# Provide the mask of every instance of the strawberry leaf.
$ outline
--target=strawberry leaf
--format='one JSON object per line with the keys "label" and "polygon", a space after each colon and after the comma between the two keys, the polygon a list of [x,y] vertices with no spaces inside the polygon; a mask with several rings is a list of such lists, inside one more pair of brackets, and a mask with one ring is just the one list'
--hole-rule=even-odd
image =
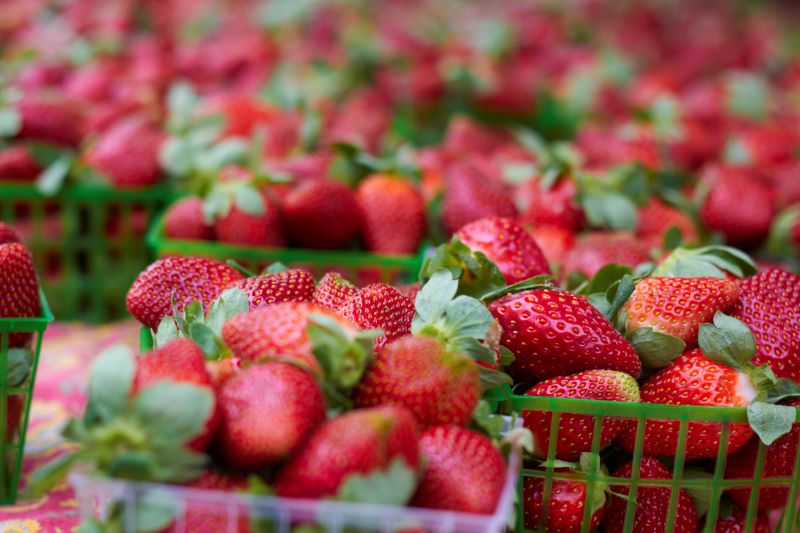
{"label": "strawberry leaf", "polygon": [[495,442],[499,442],[502,431],[505,426],[505,421],[503,416],[498,414],[493,413],[489,404],[486,400],[482,399],[477,404],[473,412],[471,427],[476,430],[483,433]]}
{"label": "strawberry leaf", "polygon": [[190,384],[164,381],[141,390],[133,403],[134,417],[147,431],[153,440],[159,443],[182,444],[199,435],[211,415],[215,397],[209,388]]}
{"label": "strawberry leaf", "polygon": [[35,471],[29,479],[24,491],[23,498],[27,500],[36,499],[40,498],[47,492],[57,486],[83,457],[83,454],[79,451],[71,451],[61,455]]}
{"label": "strawberry leaf", "polygon": [[483,344],[473,337],[462,336],[453,338],[447,343],[448,351],[455,353],[459,353],[470,357],[474,360],[483,362],[491,365],[495,365],[495,354]]}
{"label": "strawberry leaf", "polygon": [[10,107],[0,107],[0,138],[10,138],[16,136],[19,132],[21,128],[22,122],[18,112],[14,109]]}
{"label": "strawberry leaf", "polygon": [[248,214],[256,216],[263,215],[266,209],[263,198],[256,189],[250,186],[244,186],[236,189],[234,193],[234,202],[238,209]]}
{"label": "strawberry leaf", "polygon": [[278,261],[271,264],[263,271],[261,275],[271,274],[283,272],[288,270],[288,267],[282,263]]}
{"label": "strawberry leaf", "polygon": [[790,431],[797,416],[797,411],[794,407],[770,404],[765,402],[757,401],[749,405],[747,409],[747,414],[749,425],[758,436],[764,444],[769,445]]}
{"label": "strawberry leaf", "polygon": [[[436,320],[443,316],[448,306],[455,296],[458,290],[459,283],[448,270],[440,269],[433,273],[416,295],[415,304],[416,313],[413,321],[419,325]],[[412,332],[416,328],[412,324]]]}
{"label": "strawberry leaf", "polygon": [[391,462],[386,470],[380,470],[365,474],[352,474],[345,479],[336,495],[336,500],[357,503],[403,506],[407,504],[411,498],[417,485],[417,473],[409,467],[403,458],[398,457]]}
{"label": "strawberry leaf", "polygon": [[711,482],[713,475],[706,471],[693,468],[685,468],[683,472],[683,479],[690,480],[704,480],[709,482],[707,485],[686,487],[686,490],[694,502],[699,517],[705,516],[707,513],[712,501],[713,492]]}
{"label": "strawberry leaf", "polygon": [[355,339],[351,339],[334,319],[321,313],[311,313],[308,317],[307,333],[312,344],[312,350],[324,372],[323,381],[329,384],[332,389],[339,392],[348,392],[360,382],[362,376],[372,357],[372,339],[381,335],[380,330],[373,330],[359,334]]}
{"label": "strawberry leaf", "polygon": [[153,349],[162,346],[168,342],[181,336],[173,317],[169,315],[165,315],[162,319],[155,332],[152,333],[153,343]]}
{"label": "strawberry leaf", "polygon": [[472,337],[478,339],[483,339],[486,335],[493,317],[487,308],[477,300],[467,296],[461,295],[449,302],[445,312],[447,320],[448,329],[452,337]]}
{"label": "strawberry leaf", "polygon": [[24,348],[13,348],[8,350],[7,359],[7,385],[10,387],[17,387],[23,384],[29,377],[34,355],[30,349]]}
{"label": "strawberry leaf", "polygon": [[494,388],[506,385],[513,385],[513,380],[507,373],[477,365],[481,386],[481,390],[485,392]]}
{"label": "strawberry leaf", "polygon": [[68,154],[63,154],[46,168],[39,176],[36,181],[37,190],[42,194],[47,197],[55,195],[63,186],[71,170],[74,161],[74,157]]}
{"label": "strawberry leaf", "polygon": [[510,285],[506,285],[483,295],[480,300],[487,303],[509,294],[515,294],[527,290],[547,288],[550,289],[554,288],[552,284],[553,276],[548,274],[541,274]]}
{"label": "strawberry leaf", "polygon": [[714,317],[714,324],[702,324],[699,330],[698,343],[706,357],[716,362],[739,369],[744,369],[755,355],[756,347],[754,336],[748,326],[739,320],[726,315],[721,312],[717,312]]}
{"label": "strawberry leaf", "polygon": [[505,280],[496,265],[492,262],[481,252],[474,252],[454,236],[449,243],[438,246],[433,256],[426,259],[420,271],[420,281],[424,284],[438,271],[444,269],[450,271],[453,277],[459,280],[458,290],[460,294],[480,298],[492,291],[502,288],[506,286]]}
{"label": "strawberry leaf", "polygon": [[84,416],[85,423],[89,426],[107,422],[122,413],[127,406],[131,388],[136,369],[134,356],[130,349],[123,345],[116,345],[105,350],[93,363],[90,372],[87,407]]}
{"label": "strawberry leaf", "polygon": [[743,252],[731,247],[719,245],[712,245],[695,249],[690,249],[681,247],[677,248],[663,261],[654,269],[651,275],[669,277],[725,277],[725,271],[739,277],[745,277],[755,274],[756,268],[751,258]]}
{"label": "strawberry leaf", "polygon": [[639,355],[644,365],[650,368],[662,368],[666,366],[676,358],[681,355],[686,346],[684,341],[676,337],[658,332],[649,327],[638,328],[628,333],[627,339]]}

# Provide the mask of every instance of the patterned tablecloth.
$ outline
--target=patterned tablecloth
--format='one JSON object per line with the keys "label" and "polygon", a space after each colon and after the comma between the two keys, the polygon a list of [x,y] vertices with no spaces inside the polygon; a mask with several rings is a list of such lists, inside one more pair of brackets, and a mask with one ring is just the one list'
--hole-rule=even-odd
{"label": "patterned tablecloth", "polygon": [[[39,370],[36,382],[22,474],[24,484],[31,472],[44,463],[64,452],[67,447],[60,437],[61,426],[70,416],[81,413],[85,402],[85,388],[90,362],[105,348],[116,343],[124,343],[136,348],[138,340],[138,325],[130,322],[106,326],[98,326],[56,324],[49,327],[44,339]],[[49,533],[72,532],[79,523],[77,504],[69,485],[65,482],[40,500],[18,502],[15,506],[0,507],[0,533]]]}

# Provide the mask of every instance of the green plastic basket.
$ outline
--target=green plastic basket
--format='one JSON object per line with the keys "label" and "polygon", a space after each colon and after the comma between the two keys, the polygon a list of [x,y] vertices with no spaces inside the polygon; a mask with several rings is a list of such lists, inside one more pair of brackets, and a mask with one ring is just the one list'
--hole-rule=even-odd
{"label": "green plastic basket", "polygon": [[[606,418],[637,420],[637,428],[634,453],[628,455],[633,461],[631,478],[618,478],[588,471],[586,478],[588,484],[586,501],[592,501],[594,480],[599,480],[611,485],[630,487],[630,496],[627,502],[624,533],[646,533],[632,530],[637,487],[667,487],[672,490],[667,520],[667,533],[674,531],[679,489],[704,488],[711,490],[711,501],[706,517],[706,527],[700,531],[712,532],[720,510],[720,500],[725,490],[732,488],[752,488],[747,514],[747,533],[752,533],[757,515],[756,502],[761,486],[789,488],[789,498],[776,532],[789,533],[800,531],[800,514],[797,507],[800,484],[800,476],[789,478],[770,477],[765,480],[762,476],[766,446],[760,445],[752,479],[724,480],[730,423],[747,422],[746,408],[696,407],[544,397],[513,395],[503,407],[520,413],[527,410],[552,412],[550,440],[545,466],[539,466],[538,460],[523,467],[518,486],[517,532],[545,531],[544,527],[534,530],[524,528],[524,499],[522,495],[525,478],[532,477],[544,479],[542,512],[542,522],[546,523],[553,480],[576,479],[576,474],[566,471],[556,472],[550,464],[555,458],[560,416],[567,414],[592,415],[594,422],[592,452],[599,453],[601,429]],[[679,422],[679,439],[673,466],[673,478],[669,480],[639,479],[639,469],[642,457],[644,425],[647,420],[671,420]],[[718,458],[704,461],[711,474],[711,479],[683,478],[688,422],[716,422],[722,426]],[[590,533],[591,505],[584,508],[581,533]],[[795,459],[795,472],[800,472],[800,452]],[[800,421],[800,409],[796,420]]]}
{"label": "green plastic basket", "polygon": [[19,230],[35,259],[44,290],[52,302],[55,315],[62,320],[78,320],[98,323],[127,316],[124,296],[135,277],[150,262],[149,251],[145,239],[149,223],[170,198],[168,189],[161,187],[123,191],[100,185],[79,185],[66,187],[53,198],[45,197],[29,184],[2,183],[0,187],[0,219],[12,224]]}
{"label": "green plastic basket", "polygon": [[[0,459],[0,504],[12,504],[16,500],[20,473],[23,457],[31,403],[43,336],[48,325],[54,319],[44,294],[40,292],[41,310],[41,318],[0,318],[0,384],[0,448],[2,452]],[[32,335],[30,343],[31,350],[30,371],[24,381],[14,386],[9,385],[9,338],[12,333],[27,333]]]}
{"label": "green plastic basket", "polygon": [[148,242],[157,257],[163,257],[176,255],[209,257],[224,261],[233,260],[253,271],[258,271],[275,262],[280,262],[288,266],[303,267],[308,269],[317,279],[327,271],[336,270],[349,279],[362,285],[368,282],[380,281],[391,283],[415,280],[423,262],[426,247],[422,246],[416,255],[382,255],[356,250],[314,250],[287,248],[272,248],[235,245],[209,241],[181,240],[165,238],[163,230],[163,215],[157,219],[148,235]]}

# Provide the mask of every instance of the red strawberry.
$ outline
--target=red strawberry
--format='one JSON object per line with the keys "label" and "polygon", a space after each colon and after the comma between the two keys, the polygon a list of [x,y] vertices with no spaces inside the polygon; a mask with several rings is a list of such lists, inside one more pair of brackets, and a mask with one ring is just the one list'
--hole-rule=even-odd
{"label": "red strawberry", "polygon": [[412,254],[418,250],[426,229],[426,218],[425,207],[421,194],[403,177],[381,174],[376,174],[367,178],[358,185],[355,195],[360,210],[363,241],[367,250],[381,254]]}
{"label": "red strawberry", "polygon": [[[217,533],[221,531],[233,531],[237,533],[250,533],[250,519],[247,508],[237,509],[238,517],[235,521],[231,516],[231,508],[228,501],[211,498],[194,499],[188,498],[182,513],[182,525],[174,524],[165,529],[160,533],[178,533],[190,531],[194,533]],[[221,472],[214,470],[208,470],[199,477],[186,485],[187,489],[246,493],[250,491],[250,483],[247,476]]]}
{"label": "red strawberry", "polygon": [[552,377],[573,374],[584,370],[597,369],[619,370],[635,377],[640,373],[641,365],[638,355],[606,318],[583,297],[564,291],[545,289],[536,289],[505,296],[489,304],[489,309],[503,329],[501,344],[514,353],[515,359],[508,370],[516,381],[540,380]]}
{"label": "red strawberry", "polygon": [[214,236],[214,230],[212,226],[206,223],[203,211],[203,202],[201,198],[194,196],[179,199],[169,207],[164,217],[164,233],[167,238],[187,240],[212,240]]}
{"label": "red strawberry", "polygon": [[[206,361],[203,353],[199,346],[192,341],[184,338],[180,338],[171,341],[151,352],[143,354],[137,360],[137,368],[132,390],[134,394],[143,389],[163,380],[193,384],[213,389],[213,381],[206,368]],[[202,433],[193,439],[187,446],[198,451],[203,451],[207,449],[217,430],[220,420],[220,404],[216,402],[215,406],[210,417],[206,422],[205,428]]]}
{"label": "red strawberry", "polygon": [[773,189],[759,181],[753,170],[718,166],[704,172],[703,179],[709,188],[708,194],[703,202],[700,212],[701,221],[712,231],[720,232],[729,244],[742,247],[757,245],[766,238],[776,213],[776,197]]}
{"label": "red strawberry", "polygon": [[424,474],[417,487],[411,506],[483,514],[494,514],[506,480],[506,466],[502,456],[490,439],[476,432],[456,426],[437,426],[424,431],[419,441],[419,449],[424,458]]}
{"label": "red strawberry", "polygon": [[234,283],[230,287],[241,289],[247,294],[251,310],[283,302],[310,302],[314,291],[314,280],[312,275],[304,269],[290,269],[280,272],[270,273],[255,277],[247,278]]}
{"label": "red strawberry", "polygon": [[[641,402],[672,405],[690,405],[728,407],[747,407],[757,395],[748,375],[733,368],[712,361],[706,357],[699,348],[685,353],[647,380],[641,388]],[[717,456],[722,428],[722,423],[689,422],[686,440],[687,444],[685,456],[687,460]],[[647,455],[675,455],[678,443],[679,421],[649,420],[646,423],[643,452]],[[732,452],[742,447],[754,433],[747,423],[731,423],[728,452]],[[627,450],[633,450],[637,425],[635,421],[625,420],[625,428],[618,439]]]}
{"label": "red strawberry", "polygon": [[576,200],[577,188],[573,179],[562,179],[552,187],[548,189],[544,189],[538,180],[531,180],[524,183],[516,190],[524,206],[521,211],[520,221],[531,225],[535,228],[542,226],[554,226],[573,232],[579,231],[584,224],[584,214]]}
{"label": "red strawberry", "polygon": [[402,295],[407,297],[414,303],[417,295],[421,289],[421,285],[418,283],[413,283],[409,284],[396,285],[395,287]]}
{"label": "red strawberry", "polygon": [[509,285],[538,275],[551,273],[548,263],[535,240],[525,231],[523,227],[511,219],[495,217],[480,219],[470,223],[460,229],[456,234],[459,240],[469,247],[473,251],[483,252],[498,268]]}
{"label": "red strawberry", "polygon": [[79,145],[85,134],[85,117],[81,108],[68,100],[46,98],[41,96],[31,95],[24,98],[18,102],[16,109],[21,119],[21,128],[16,138],[20,139],[49,142],[60,145],[75,147]]}
{"label": "red strawberry", "polygon": [[[33,260],[29,251],[22,243],[0,244],[0,288],[0,318],[24,318],[39,317],[40,311],[39,286]],[[13,348],[26,346],[32,338],[32,333],[10,333],[9,338],[9,347]]]}
{"label": "red strawberry", "polygon": [[383,283],[374,283],[360,290],[347,301],[343,307],[339,310],[339,314],[359,327],[365,329],[382,328],[383,334],[375,340],[375,348],[379,349],[386,343],[410,333],[412,319],[414,315],[414,302],[401,294],[395,288]]}
{"label": "red strawberry", "polygon": [[261,195],[263,210],[260,214],[250,213],[243,210],[234,202],[228,212],[216,220],[214,226],[214,231],[218,240],[223,243],[271,247],[285,247],[284,231],[281,214],[278,207],[266,193]]}
{"label": "red strawberry", "polygon": [[708,277],[687,278],[649,277],[639,282],[624,307],[628,314],[627,331],[631,332],[639,328],[650,327],[656,332],[673,336],[681,339],[690,347],[696,345],[699,326],[710,321],[718,311],[726,311],[736,302],[738,295],[737,283],[732,279]]}
{"label": "red strawberry", "polygon": [[[639,473],[641,481],[636,494],[636,502],[633,512],[632,531],[640,532],[665,532],[669,530],[675,533],[696,533],[698,521],[696,508],[688,492],[680,488],[674,523],[666,524],[670,505],[671,488],[665,487],[647,487],[644,480],[653,479],[673,479],[673,474],[656,459],[646,456],[641,459]],[[626,511],[628,500],[612,495],[602,523],[603,531],[609,533],[623,533],[624,529]],[[632,474],[632,463],[628,462],[613,473],[613,477],[630,478]],[[611,485],[611,492],[626,496],[630,495],[630,487],[626,485],[615,486]]]}
{"label": "red strawberry", "polygon": [[491,130],[468,117],[459,115],[451,119],[448,125],[442,145],[447,150],[456,154],[473,153],[489,153],[501,146],[505,139],[496,132]]}
{"label": "red strawberry", "polygon": [[225,129],[222,136],[229,137],[250,137],[258,127],[265,127],[274,121],[279,111],[251,97],[236,94],[225,96],[223,101],[210,103],[210,112],[218,112],[225,117]]}
{"label": "red strawberry", "polygon": [[18,234],[14,228],[3,222],[0,222],[0,245],[11,243],[17,243],[21,242],[20,238]]}
{"label": "red strawberry", "polygon": [[478,369],[475,363],[469,356],[450,350],[441,342],[433,337],[408,335],[386,345],[382,348],[365,374],[354,399],[356,405],[364,407],[390,404],[404,406],[412,412],[421,426],[430,426],[446,424],[465,425],[469,422],[481,394]]}
{"label": "red strawberry", "polygon": [[740,299],[730,314],[747,324],[754,334],[757,350],[752,362],[757,365],[768,364],[777,376],[800,380],[800,308],[800,276],[778,269],[771,269],[739,282]]}
{"label": "red strawberry", "polygon": [[735,151],[736,160],[753,168],[771,170],[776,166],[794,160],[798,139],[797,133],[791,128],[787,128],[777,122],[756,127],[749,127],[738,134],[734,141],[733,151]]}
{"label": "red strawberry", "polygon": [[217,443],[218,454],[227,466],[240,470],[261,470],[285,459],[295,452],[316,427],[325,420],[326,414],[325,400],[318,384],[309,374],[292,365],[279,363],[253,365],[225,383],[219,391],[221,421]]}
{"label": "red strawberry", "polygon": [[[730,515],[726,518],[718,518],[712,533],[744,533],[748,531],[747,526],[747,512],[735,505]],[[774,531],[771,525],[768,517],[758,512],[753,523],[751,533],[771,533]]]}
{"label": "red strawberry", "polygon": [[549,264],[558,266],[562,265],[567,254],[574,245],[575,241],[574,235],[569,231],[556,226],[540,226],[529,230],[531,235],[538,244]]}
{"label": "red strawberry", "polygon": [[695,224],[689,216],[680,210],[665,203],[654,196],[649,200],[648,204],[640,209],[638,215],[638,223],[636,231],[637,236],[646,241],[650,247],[655,248],[660,247],[663,243],[663,237],[666,231],[673,227],[677,228],[681,233],[684,242],[694,242],[698,236]]}
{"label": "red strawberry", "polygon": [[286,197],[283,205],[288,232],[293,242],[301,247],[330,249],[343,247],[354,238],[359,229],[358,205],[352,191],[340,182],[324,179],[315,179],[303,182],[293,189]]}
{"label": "red strawberry", "polygon": [[275,483],[276,490],[279,496],[317,499],[335,495],[349,476],[358,474],[365,475],[385,469],[397,459],[402,459],[410,469],[416,470],[419,462],[419,435],[412,414],[403,408],[386,406],[347,412],[323,423],[309,438],[279,473]]}
{"label": "red strawberry", "polygon": [[646,262],[650,259],[647,248],[632,236],[625,233],[594,232],[579,238],[565,257],[562,268],[562,273],[579,272],[591,278],[604,266],[609,263],[614,263],[634,267]]}
{"label": "red strawberry", "polygon": [[327,272],[320,280],[313,292],[312,302],[321,307],[333,311],[338,311],[358,290],[355,286],[336,272]]}
{"label": "red strawberry", "polygon": [[467,224],[480,218],[493,217],[506,217],[515,218],[517,213],[509,192],[503,184],[494,180],[480,171],[474,164],[463,162],[457,162],[450,167],[446,175],[446,185],[442,205],[442,221],[447,232],[454,233]]}
{"label": "red strawberry", "polygon": [[126,301],[127,309],[139,322],[152,329],[156,328],[163,317],[173,314],[172,304],[173,300],[179,310],[190,303],[197,300],[201,301],[206,312],[211,304],[228,286],[242,278],[241,274],[233,268],[215,260],[205,258],[176,256],[157,260],[138,276],[127,293]]}
{"label": "red strawberry", "polygon": [[31,182],[35,181],[43,170],[25,146],[11,146],[0,150],[0,182],[10,181]]}
{"label": "red strawberry", "polygon": [[[587,495],[587,485],[585,481],[561,480],[553,480],[548,505],[546,531],[553,533],[577,533],[581,532],[582,523]],[[527,530],[538,530],[542,528],[543,512],[544,479],[535,477],[524,477],[523,492],[524,525]],[[591,516],[591,522],[590,531],[595,531],[598,527],[603,516],[605,507],[605,500],[603,488],[596,486],[594,494],[598,501]]]}
{"label": "red strawberry", "polygon": [[[784,435],[767,447],[762,470],[755,477],[755,470],[760,440],[755,438],[751,439],[744,447],[729,456],[726,461],[725,478],[729,480],[740,479],[746,480],[743,484],[748,484],[750,480],[757,478],[763,481],[770,478],[795,478],[795,464],[800,438],[800,424],[796,422],[790,432]],[[756,506],[761,511],[781,508],[786,505],[791,487],[787,484],[772,486],[765,486],[759,490]],[[727,491],[730,498],[745,508],[749,506],[749,500],[752,492],[750,488],[732,488]],[[796,399],[787,404],[795,407],[800,407],[800,400]]]}
{"label": "red strawberry", "polygon": [[87,151],[84,156],[85,162],[101,175],[107,177],[114,186],[120,188],[139,188],[153,185],[158,181],[161,171],[158,157],[160,148],[165,137],[162,131],[146,120],[132,118],[120,122],[103,132],[98,139]]}
{"label": "red strawberry", "polygon": [[[529,396],[560,397],[611,401],[632,402],[639,402],[639,390],[635,379],[623,372],[604,370],[588,370],[571,376],[551,378],[536,385],[528,390],[524,395]],[[594,419],[591,415],[579,415],[561,414],[557,432],[559,436],[555,453],[556,458],[567,461],[574,461],[580,458],[581,453],[592,451]],[[547,455],[550,442],[552,414],[548,412],[527,410],[522,412],[525,426],[534,434],[534,454],[543,457]],[[609,418],[604,421],[599,442],[600,449],[605,448],[623,429],[622,420]]]}

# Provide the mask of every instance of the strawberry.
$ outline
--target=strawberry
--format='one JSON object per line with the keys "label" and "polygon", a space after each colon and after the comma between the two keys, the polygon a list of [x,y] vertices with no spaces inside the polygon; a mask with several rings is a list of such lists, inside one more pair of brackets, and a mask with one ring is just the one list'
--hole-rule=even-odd
{"label": "strawberry", "polygon": [[421,289],[420,283],[412,283],[406,284],[396,285],[395,288],[404,296],[410,299],[412,302],[416,300],[417,295]]}
{"label": "strawberry", "polygon": [[315,179],[302,182],[286,196],[283,206],[288,233],[295,244],[302,247],[330,249],[341,248],[350,242],[359,230],[358,204],[351,190],[341,183],[326,179]]}
{"label": "strawberry", "polygon": [[[663,532],[670,530],[676,533],[695,533],[697,529],[698,519],[694,502],[686,490],[680,488],[674,523],[666,524],[670,505],[671,489],[667,487],[651,487],[645,485],[647,479],[673,479],[673,474],[654,457],[643,456],[639,470],[640,484],[636,492],[636,502],[633,512],[632,531]],[[603,531],[609,533],[620,533],[624,531],[627,504],[628,500],[612,494],[602,522]],[[613,477],[630,478],[632,474],[632,462],[628,462],[620,467],[613,473]],[[611,492],[625,496],[630,495],[630,487],[626,485],[611,486]]]}
{"label": "strawberry", "polygon": [[403,408],[386,406],[347,412],[321,424],[279,472],[275,482],[275,488],[278,495],[283,497],[310,498],[317,499],[335,495],[352,475],[367,475],[386,469],[393,463],[398,461],[415,471],[419,463],[419,435],[412,414]]}
{"label": "strawberry", "polygon": [[[735,505],[730,515],[725,518],[718,518],[714,527],[713,533],[745,533],[748,529],[747,512]],[[774,531],[767,516],[758,512],[755,517],[752,528],[748,530],[752,533],[771,533]]]}
{"label": "strawberry", "polygon": [[179,199],[169,207],[164,218],[164,235],[170,239],[193,240],[212,240],[214,236],[214,228],[205,221],[203,210],[203,202],[201,198],[194,196]]}
{"label": "strawberry", "polygon": [[626,233],[592,232],[577,239],[574,246],[567,253],[562,266],[562,273],[580,272],[591,278],[604,266],[609,263],[613,263],[635,267],[650,260],[647,248],[632,236]]}
{"label": "strawberry", "polygon": [[535,228],[542,226],[555,226],[571,232],[578,232],[584,225],[584,214],[576,200],[577,188],[573,179],[562,179],[550,188],[544,188],[541,182],[537,180],[530,180],[523,183],[517,190],[517,194],[524,205],[521,210],[520,221],[531,225]]}
{"label": "strawberry", "polygon": [[641,364],[638,356],[631,346],[602,314],[583,297],[564,291],[548,289],[534,289],[504,296],[492,302],[488,307],[503,329],[501,343],[514,354],[515,359],[508,369],[516,381],[540,380],[595,369],[618,370],[637,377],[641,369]]}
{"label": "strawberry", "polygon": [[383,283],[375,283],[361,289],[346,302],[339,310],[340,315],[354,324],[363,329],[381,328],[383,334],[375,340],[375,348],[379,349],[385,344],[409,333],[411,329],[411,322],[414,315],[414,302],[401,294],[395,288]]}
{"label": "strawberry", "polygon": [[465,428],[454,426],[439,426],[430,428],[423,432],[419,440],[419,449],[424,459],[424,472],[411,502],[411,506],[434,509],[449,510],[469,513],[494,514],[506,480],[506,466],[502,456],[491,440],[485,436]]}
{"label": "strawberry", "polygon": [[[235,531],[235,533],[247,533],[251,532],[250,519],[246,508],[238,509],[238,518],[234,521],[231,517],[231,509],[228,502],[209,498],[196,499],[187,498],[185,507],[182,511],[182,525],[174,524],[164,529],[160,533],[178,533],[191,531],[195,533],[216,533],[222,531]],[[247,476],[222,472],[215,470],[207,470],[200,477],[185,485],[189,489],[198,490],[246,493],[250,491],[250,483]]]}
{"label": "strawberry", "polygon": [[301,445],[316,427],[325,420],[326,414],[325,400],[318,384],[309,374],[291,364],[270,363],[251,366],[223,384],[219,392],[221,419],[217,443],[217,453],[227,466],[239,470],[261,470],[286,459]]}
{"label": "strawberry", "polygon": [[275,247],[284,247],[285,243],[283,223],[279,208],[267,194],[260,194],[261,208],[259,213],[246,211],[235,202],[231,206],[228,212],[217,218],[214,224],[214,232],[218,240],[224,243],[256,246]]}
{"label": "strawberry", "polygon": [[[0,285],[3,289],[0,293],[0,318],[27,318],[38,317],[40,313],[39,285],[32,257],[27,248],[21,243],[0,244]],[[31,341],[32,333],[11,333],[8,338],[10,348],[24,347]]]}
{"label": "strawberry", "polygon": [[[190,383],[213,390],[213,383],[211,377],[206,369],[206,362],[203,352],[192,340],[180,338],[171,341],[148,353],[144,354],[137,359],[136,373],[131,392],[134,394],[162,380]],[[220,422],[220,414],[219,405],[216,401],[211,416],[207,419],[204,431],[187,445],[194,450],[203,451],[207,449],[216,432]]]}
{"label": "strawberry", "polygon": [[320,280],[313,292],[312,298],[312,302],[317,305],[328,310],[337,311],[359,290],[354,285],[344,278],[337,272],[327,272]]}
{"label": "strawberry", "polygon": [[35,181],[42,171],[41,167],[30,153],[26,147],[22,146],[11,146],[0,150],[0,182],[10,181],[31,182]]}
{"label": "strawberry", "polygon": [[557,226],[540,226],[531,229],[529,232],[541,249],[543,254],[550,265],[562,265],[567,254],[574,245],[575,241],[574,235],[569,231]]}
{"label": "strawberry", "polygon": [[766,238],[776,213],[776,199],[774,189],[759,181],[753,170],[736,167],[714,166],[704,172],[702,178],[709,190],[700,209],[701,220],[709,230],[721,233],[729,244],[741,247],[758,245]]}
{"label": "strawberry", "polygon": [[800,381],[800,358],[797,353],[800,348],[800,311],[797,306],[800,302],[800,276],[778,269],[770,269],[739,282],[740,299],[731,311],[732,316],[744,322],[754,333],[757,349],[753,364],[768,364],[778,377],[785,377]]}
{"label": "strawberry", "polygon": [[314,280],[312,275],[304,269],[290,269],[285,271],[269,273],[260,276],[247,278],[233,283],[231,287],[243,290],[248,297],[251,310],[283,302],[310,302],[314,291]]}
{"label": "strawberry", "polygon": [[[610,401],[639,402],[639,390],[635,379],[624,372],[605,370],[588,370],[570,376],[550,378],[525,391],[526,396],[560,397]],[[590,451],[592,447],[594,419],[591,415],[578,415],[562,414],[557,430],[559,439],[556,445],[555,458],[566,461],[574,461],[580,458],[581,453]],[[534,454],[541,457],[547,455],[550,443],[552,414],[546,411],[522,411],[524,425],[534,434]],[[609,418],[604,421],[599,444],[600,449],[605,448],[623,429],[622,420]]]}
{"label": "strawberry", "polygon": [[749,127],[740,132],[728,146],[728,156],[732,155],[736,163],[744,164],[756,169],[765,169],[770,170],[779,165],[789,162],[794,159],[798,141],[798,137],[795,131],[778,123],[773,123],[760,126]]}
{"label": "strawberry", "polygon": [[677,228],[680,232],[684,242],[693,242],[697,240],[698,234],[695,224],[689,216],[677,208],[668,205],[656,197],[652,197],[647,204],[639,210],[636,235],[648,243],[653,249],[661,246],[663,242],[663,237],[667,230],[673,227]]}
{"label": "strawberry", "polygon": [[454,233],[467,224],[481,218],[492,217],[504,217],[515,218],[517,213],[509,192],[503,184],[494,180],[479,170],[473,163],[457,162],[450,166],[445,178],[446,184],[442,205],[442,220],[445,230],[450,233]]}
{"label": "strawberry", "polygon": [[17,243],[21,242],[20,238],[18,234],[14,228],[4,222],[0,222],[0,245],[12,243]]}
{"label": "strawberry", "polygon": [[512,284],[538,275],[551,273],[548,263],[535,240],[525,231],[523,227],[511,219],[495,217],[479,219],[464,226],[456,234],[457,238],[473,251],[480,251],[497,266],[508,284]]}
{"label": "strawberry", "polygon": [[146,120],[135,118],[131,118],[119,122],[103,132],[95,143],[91,145],[84,155],[84,160],[90,167],[101,175],[109,179],[114,186],[120,188],[139,188],[154,185],[159,179],[161,172],[158,156],[161,145],[165,138],[164,134],[157,128]]}
{"label": "strawberry", "polygon": [[718,311],[726,311],[737,301],[738,289],[736,282],[732,279],[708,277],[685,278],[681,277],[649,277],[639,282],[623,308],[627,313],[627,331],[632,332],[639,328],[652,328],[653,331],[679,338],[688,346],[695,346],[700,325],[710,321]]}
{"label": "strawberry", "polygon": [[127,293],[126,302],[128,311],[140,322],[151,329],[155,329],[164,316],[173,315],[173,301],[178,310],[194,301],[200,300],[206,312],[210,305],[228,286],[242,278],[241,274],[234,268],[217,261],[205,258],[176,256],[157,260],[138,276]]}
{"label": "strawberry", "polygon": [[407,180],[401,177],[384,174],[374,174],[363,180],[355,190],[355,197],[360,209],[362,238],[367,250],[381,254],[412,254],[418,250],[426,229],[426,219],[425,206],[421,195]]}
{"label": "strawberry", "polygon": [[456,154],[473,153],[490,153],[501,145],[504,139],[495,132],[466,116],[460,115],[452,118],[448,124],[442,144],[445,149]]}
{"label": "strawberry", "polygon": [[[769,478],[794,478],[795,474],[794,468],[800,439],[800,424],[795,422],[791,431],[778,439],[767,447],[762,468],[755,477],[755,470],[759,446],[759,439],[752,439],[739,450],[729,456],[726,462],[725,479],[731,480],[740,479],[746,480],[743,484],[747,484],[756,477],[763,481]],[[756,503],[757,508],[761,511],[783,508],[787,503],[790,488],[788,484],[774,486],[766,486],[760,489]],[[749,500],[752,492],[750,488],[732,488],[726,491],[730,498],[745,508],[749,506]],[[796,399],[787,404],[794,407],[800,407],[800,400]]]}
{"label": "strawberry", "polygon": [[74,103],[67,100],[53,99],[37,95],[29,95],[18,102],[16,108],[21,120],[21,128],[17,135],[18,139],[48,142],[62,146],[77,147],[85,136],[85,117],[82,109]]}

